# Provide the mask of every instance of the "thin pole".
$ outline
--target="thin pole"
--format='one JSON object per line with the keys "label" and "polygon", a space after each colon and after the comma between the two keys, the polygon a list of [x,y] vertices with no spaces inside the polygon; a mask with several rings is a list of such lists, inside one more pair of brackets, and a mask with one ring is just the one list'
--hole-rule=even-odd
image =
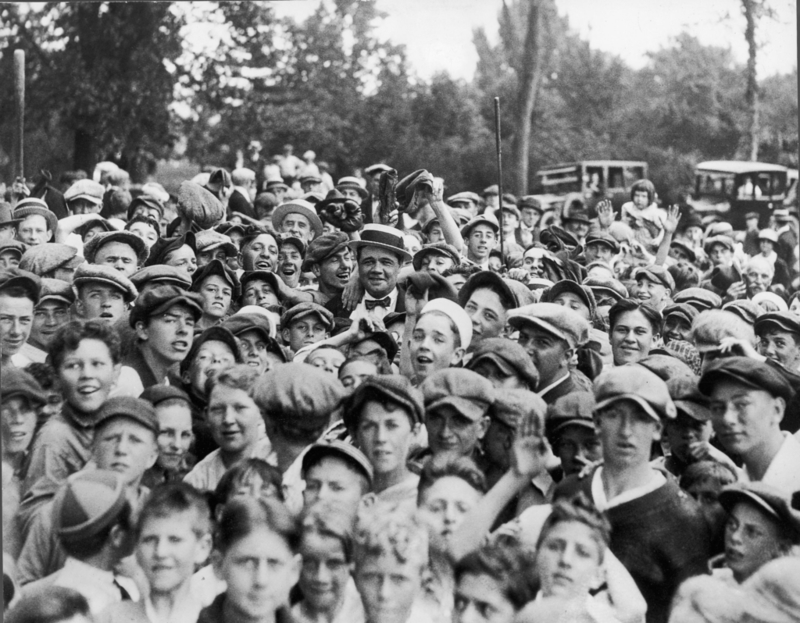
{"label": "thin pole", "polygon": [[25,99],[25,50],[14,50],[14,75],[18,128],[18,173],[20,178],[24,179],[24,119],[25,107],[24,103]]}
{"label": "thin pole", "polygon": [[505,261],[504,246],[504,235],[502,223],[503,216],[502,212],[503,198],[502,152],[501,145],[500,98],[495,96],[494,101],[495,123],[498,185],[499,205],[498,221],[500,225],[499,237],[500,243],[500,252],[504,262]]}

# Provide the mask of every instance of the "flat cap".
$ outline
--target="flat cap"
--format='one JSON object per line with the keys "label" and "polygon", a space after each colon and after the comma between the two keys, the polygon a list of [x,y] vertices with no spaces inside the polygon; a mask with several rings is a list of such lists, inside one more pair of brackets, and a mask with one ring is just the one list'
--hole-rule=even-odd
{"label": "flat cap", "polygon": [[14,267],[0,270],[0,292],[8,289],[20,287],[24,289],[27,295],[35,304],[38,303],[40,297],[41,281],[38,276],[28,271]]}
{"label": "flat cap", "polygon": [[194,272],[191,276],[192,280],[192,284],[189,290],[198,293],[203,283],[209,277],[215,275],[221,278],[230,285],[232,292],[232,296],[233,300],[238,299],[241,290],[239,280],[235,272],[231,270],[220,259],[213,259],[207,264]]}
{"label": "flat cap", "polygon": [[160,404],[168,400],[176,399],[186,402],[191,408],[192,404],[190,398],[186,393],[177,387],[172,385],[155,384],[146,388],[140,395],[139,398],[148,402],[155,408]]}
{"label": "flat cap", "polygon": [[138,265],[143,265],[148,258],[149,252],[147,245],[142,238],[131,232],[123,230],[124,231],[111,231],[100,233],[89,240],[84,246],[84,256],[87,262],[94,263],[96,255],[103,246],[112,242],[117,242],[126,244],[132,248],[137,256]]}
{"label": "flat cap", "polygon": [[322,263],[324,260],[349,247],[349,238],[345,233],[339,232],[335,232],[318,236],[307,246],[306,255],[301,268],[305,272],[310,271],[313,265]]}
{"label": "flat cap", "polygon": [[735,356],[714,360],[704,372],[699,381],[699,390],[706,395],[711,395],[715,386],[718,382],[727,380],[747,387],[766,391],[776,397],[782,397],[787,403],[793,397],[794,391],[782,374],[766,363],[742,356]]}
{"label": "flat cap", "polygon": [[377,395],[379,400],[388,399],[402,406],[408,414],[413,425],[423,423],[425,410],[423,395],[420,389],[413,386],[408,378],[402,375],[374,375],[366,378],[344,404],[344,421],[349,431],[356,431],[363,406],[367,401],[375,399]]}
{"label": "flat cap", "polygon": [[108,399],[103,405],[98,412],[95,426],[97,430],[107,422],[116,418],[122,417],[132,420],[157,434],[159,429],[156,415],[152,404],[145,400],[131,396],[115,396]]}
{"label": "flat cap", "polygon": [[800,334],[800,317],[791,312],[771,312],[760,315],[754,323],[754,328],[757,336],[761,336],[771,330],[777,329],[783,331],[796,334]]}
{"label": "flat cap", "polygon": [[588,342],[589,322],[576,312],[566,307],[552,303],[535,303],[510,311],[507,322],[514,328],[518,328],[527,324],[531,324],[567,342],[572,349]]}
{"label": "flat cap", "polygon": [[174,285],[159,285],[145,292],[137,298],[129,317],[129,324],[134,329],[137,322],[144,321],[148,318],[165,312],[175,305],[183,305],[191,311],[196,322],[202,315],[202,299],[199,294],[188,292]]}
{"label": "flat cap", "polygon": [[296,213],[305,216],[308,221],[315,236],[322,235],[323,231],[322,223],[312,203],[300,199],[296,199],[283,203],[276,207],[272,214],[272,224],[276,231],[281,232],[283,221],[288,214]]}
{"label": "flat cap", "polygon": [[504,279],[498,274],[491,271],[481,271],[472,275],[461,288],[458,295],[460,304],[465,307],[474,291],[484,288],[494,291],[502,298],[506,299],[513,304],[509,309],[519,307],[521,303],[517,296],[517,292],[512,288],[511,282],[515,280]]}
{"label": "flat cap", "polygon": [[704,311],[710,309],[717,309],[721,307],[722,301],[718,295],[707,289],[699,287],[690,287],[673,294],[672,298],[675,303],[688,303],[700,311]]}
{"label": "flat cap", "polygon": [[14,208],[13,219],[20,221],[30,216],[42,216],[46,221],[48,230],[54,233],[58,225],[58,220],[55,214],[51,211],[43,200],[36,198],[29,197],[18,202]]}
{"label": "flat cap", "polygon": [[72,305],[75,301],[75,293],[71,284],[60,279],[42,278],[40,294],[38,305],[48,301],[55,301],[63,303],[67,305]]}
{"label": "flat cap", "polygon": [[53,525],[60,540],[67,543],[80,542],[98,534],[113,524],[126,504],[127,495],[124,483],[119,474],[106,470],[89,470],[85,469],[71,475],[56,493],[53,503]]}
{"label": "flat cap", "polygon": [[300,184],[313,183],[318,184],[322,182],[322,178],[317,174],[311,173],[307,173],[309,174],[302,175],[299,180]]}
{"label": "flat cap", "polygon": [[553,284],[542,299],[542,302],[554,302],[557,297],[564,293],[570,293],[578,297],[588,308],[592,317],[594,316],[596,309],[596,302],[593,291],[588,286],[584,286],[570,279],[563,279]]}
{"label": "flat cap", "polygon": [[197,253],[205,252],[209,252],[220,248],[224,250],[226,257],[234,257],[238,254],[238,249],[229,236],[218,232],[214,230],[203,230],[195,234],[195,245]]}
{"label": "flat cap", "polygon": [[278,282],[279,278],[275,273],[265,270],[257,270],[253,271],[246,271],[240,276],[241,291],[245,293],[248,283],[259,280],[268,284],[279,301],[283,301],[283,295]]}
{"label": "flat cap", "polygon": [[663,310],[662,315],[665,320],[671,316],[676,316],[680,318],[690,325],[691,325],[694,320],[700,312],[697,308],[687,303],[677,303],[668,306]]}
{"label": "flat cap", "polygon": [[499,225],[497,219],[492,215],[484,215],[478,215],[461,228],[461,234],[463,238],[468,238],[470,235],[473,229],[479,225],[487,225],[493,230],[495,234],[499,234]]}
{"label": "flat cap", "polygon": [[293,322],[310,315],[315,315],[327,326],[328,330],[332,329],[334,325],[333,314],[324,307],[318,304],[310,302],[305,302],[296,305],[285,311],[281,318],[281,327],[288,329]]}
{"label": "flat cap", "polygon": [[267,314],[253,313],[248,313],[240,311],[223,320],[222,326],[229,330],[234,336],[238,336],[248,331],[255,331],[261,334],[265,340],[275,337],[276,327],[270,322],[270,318]]}
{"label": "flat cap", "polygon": [[791,533],[795,544],[800,543],[800,512],[792,508],[790,496],[782,490],[759,481],[754,482],[739,482],[724,487],[718,498],[719,502],[728,513],[732,512],[734,507],[740,503],[749,503],[774,519]]}
{"label": "flat cap", "polygon": [[553,442],[556,434],[567,426],[572,425],[580,426],[595,431],[593,416],[596,404],[594,394],[590,392],[573,392],[559,398],[547,408],[545,431],[549,440]]}
{"label": "flat cap", "polygon": [[128,207],[127,216],[129,220],[132,218],[137,208],[141,207],[147,210],[156,210],[160,216],[163,216],[164,209],[164,205],[158,198],[151,194],[144,192],[144,193],[132,199],[132,200]]}
{"label": "flat cap", "polygon": [[649,415],[657,421],[676,418],[677,412],[670,395],[666,383],[654,373],[639,364],[627,364],[627,365],[615,367],[601,373],[594,382],[594,389],[596,402],[595,411],[599,411],[614,403],[623,400],[630,400],[636,403]]}
{"label": "flat cap", "polygon": [[0,201],[0,227],[12,226],[17,224],[21,221],[18,219],[14,219],[13,214],[13,210],[10,204],[4,201]]}
{"label": "flat cap", "polygon": [[495,402],[495,388],[489,380],[470,370],[458,368],[448,368],[437,371],[425,378],[419,389],[423,392],[425,408],[427,413],[437,410],[444,406],[450,406],[469,419],[475,421],[486,415],[489,407]]}
{"label": "flat cap", "polygon": [[690,262],[694,263],[697,259],[696,252],[688,244],[681,240],[673,240],[670,244],[670,248],[674,247],[680,249],[687,257]]}
{"label": "flat cap", "polygon": [[86,235],[89,232],[93,229],[98,228],[105,232],[113,231],[117,231],[115,227],[106,219],[99,214],[92,214],[90,218],[74,230],[83,239]]}
{"label": "flat cap", "polygon": [[649,265],[636,270],[634,278],[638,280],[639,279],[644,278],[656,283],[660,284],[674,292],[675,290],[675,284],[674,279],[669,271],[663,265]]}
{"label": "flat cap", "polygon": [[382,163],[378,163],[376,164],[370,165],[364,169],[364,172],[369,175],[373,175],[377,173],[394,170],[389,165]]}
{"label": "flat cap", "polygon": [[180,236],[169,238],[160,238],[151,246],[145,266],[151,266],[159,264],[164,264],[168,253],[178,250],[184,245],[189,246],[196,254],[196,241],[194,232],[188,232]]}
{"label": "flat cap", "polygon": [[192,282],[190,277],[185,271],[175,267],[164,264],[156,264],[151,266],[147,266],[134,273],[130,278],[131,282],[135,285],[138,290],[142,290],[146,284],[151,283],[174,285],[183,289],[188,289]]}
{"label": "flat cap", "polygon": [[651,351],[647,356],[638,361],[638,364],[650,371],[666,382],[673,378],[688,377],[694,377],[694,372],[689,365],[665,349],[665,352],[655,352]]}
{"label": "flat cap", "polygon": [[64,199],[68,202],[78,199],[85,199],[90,201],[97,205],[101,203],[106,189],[103,185],[88,178],[75,181],[64,193]]}
{"label": "flat cap", "polygon": [[264,416],[309,431],[323,428],[329,422],[331,415],[341,404],[348,392],[336,377],[308,364],[292,362],[277,366],[265,374],[257,384],[254,399]]}
{"label": "flat cap", "polygon": [[202,345],[210,341],[216,341],[226,345],[230,351],[236,363],[242,363],[242,357],[239,344],[231,331],[220,324],[209,327],[194,337],[190,349],[179,365],[179,370],[182,376],[189,369],[197,355]]}
{"label": "flat cap", "polygon": [[98,282],[114,287],[123,293],[125,302],[129,303],[138,297],[138,291],[131,281],[121,272],[109,266],[83,263],[76,269],[73,280],[73,286],[78,287],[87,283],[94,283]]}
{"label": "flat cap", "polygon": [[[13,239],[8,239],[0,241],[0,253],[11,251],[15,251],[18,256],[19,260],[28,248],[26,244],[19,240]],[[2,226],[1,222],[0,226]]]}
{"label": "flat cap", "polygon": [[490,195],[498,195],[499,193],[499,189],[498,185],[491,185],[483,189],[483,190],[481,194],[485,197],[485,196]]}
{"label": "flat cap", "polygon": [[521,215],[519,210],[515,203],[506,202],[504,195],[504,199],[501,208],[501,212],[508,212],[513,215],[520,219]]}
{"label": "flat cap", "polygon": [[461,261],[459,252],[451,245],[443,241],[424,245],[421,249],[414,254],[412,261],[413,268],[418,271],[422,269],[422,262],[424,258],[433,255],[439,256],[451,259],[456,267]]}
{"label": "flat cap", "polygon": [[543,429],[547,405],[544,400],[532,391],[521,389],[505,389],[496,393],[495,400],[488,410],[489,417],[504,424],[513,430],[517,430],[519,423],[529,416],[535,417]]}
{"label": "flat cap", "polygon": [[78,255],[77,249],[70,245],[51,242],[30,247],[25,251],[20,260],[19,268],[41,276],[51,272],[61,267],[74,269],[84,263],[84,258]]}
{"label": "flat cap", "polygon": [[619,244],[615,238],[606,232],[594,232],[587,235],[585,239],[585,245],[587,246],[591,244],[598,244],[606,246],[611,249],[614,254],[619,253],[620,248]]}
{"label": "flat cap", "polygon": [[197,224],[202,229],[210,229],[217,225],[225,217],[225,208],[216,196],[210,191],[204,187],[191,181],[185,181],[180,184],[178,192],[178,203],[177,208],[179,215],[185,216],[192,222]]}
{"label": "flat cap", "polygon": [[520,197],[517,205],[521,210],[527,208],[534,209],[542,213],[544,212],[541,202],[535,195],[527,195]]}
{"label": "flat cap", "polygon": [[678,411],[684,413],[693,419],[702,422],[706,422],[710,420],[711,416],[709,409],[709,401],[708,397],[701,393],[698,386],[698,378],[694,377],[677,377],[667,381],[667,386],[671,397]]}
{"label": "flat cap", "polygon": [[474,372],[481,362],[489,361],[496,365],[502,373],[508,376],[514,375],[522,379],[530,389],[536,388],[539,380],[539,375],[530,357],[527,353],[518,343],[508,339],[499,337],[481,340],[476,346],[471,359],[466,367]]}
{"label": "flat cap", "polygon": [[307,472],[322,459],[326,457],[332,456],[343,460],[354,467],[366,477],[371,487],[373,480],[373,467],[365,455],[357,448],[351,444],[340,440],[323,440],[314,444],[308,449],[303,457],[302,464],[302,472],[304,479]]}
{"label": "flat cap", "polygon": [[469,202],[476,203],[476,204],[480,202],[480,196],[476,193],[468,191],[465,191],[454,194],[447,198],[446,202],[449,204],[456,203]]}
{"label": "flat cap", "polygon": [[733,252],[735,249],[734,242],[732,238],[726,235],[713,235],[706,239],[703,246],[706,253],[709,253],[714,245],[721,245]]}
{"label": "flat cap", "polygon": [[628,297],[628,292],[624,285],[619,281],[615,279],[607,279],[592,277],[588,277],[583,281],[583,285],[590,288],[597,299],[600,294],[605,295],[613,298],[618,301]]}
{"label": "flat cap", "polygon": [[21,369],[11,366],[6,366],[3,370],[0,376],[0,394],[2,394],[3,400],[16,396],[23,396],[35,404],[46,404],[48,399],[41,387],[31,374]]}

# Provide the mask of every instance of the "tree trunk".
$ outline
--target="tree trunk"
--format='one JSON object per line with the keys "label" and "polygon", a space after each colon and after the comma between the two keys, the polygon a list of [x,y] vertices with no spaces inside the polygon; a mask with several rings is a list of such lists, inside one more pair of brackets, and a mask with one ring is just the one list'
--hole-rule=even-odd
{"label": "tree trunk", "polygon": [[745,141],[747,157],[752,161],[756,161],[758,157],[759,106],[756,59],[757,55],[756,30],[758,0],[742,0],[742,6],[746,21],[745,36],[748,46],[748,50],[746,100],[748,116],[747,127],[747,133]]}
{"label": "tree trunk", "polygon": [[517,69],[518,81],[516,132],[513,142],[513,169],[515,173],[515,189],[518,195],[527,195],[529,176],[529,156],[532,119],[543,71],[543,29],[546,12],[543,8],[544,0],[530,0],[526,35],[520,65]]}
{"label": "tree trunk", "polygon": [[94,145],[94,136],[90,133],[82,129],[75,130],[75,136],[73,160],[73,165],[75,169],[82,169],[91,177],[95,166]]}

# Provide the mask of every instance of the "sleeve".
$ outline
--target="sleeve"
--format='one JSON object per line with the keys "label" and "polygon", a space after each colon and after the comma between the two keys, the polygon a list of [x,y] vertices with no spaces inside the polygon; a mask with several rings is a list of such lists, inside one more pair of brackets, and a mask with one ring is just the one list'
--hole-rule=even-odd
{"label": "sleeve", "polygon": [[21,586],[47,576],[61,568],[66,560],[66,556],[60,546],[56,541],[51,518],[52,504],[41,507],[34,518],[32,526],[23,546],[18,562],[18,579]]}

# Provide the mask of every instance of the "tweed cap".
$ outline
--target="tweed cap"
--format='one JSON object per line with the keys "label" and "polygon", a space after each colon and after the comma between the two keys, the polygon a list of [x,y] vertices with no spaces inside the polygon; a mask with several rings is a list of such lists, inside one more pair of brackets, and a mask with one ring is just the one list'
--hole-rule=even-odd
{"label": "tweed cap", "polygon": [[662,349],[655,348],[650,351],[650,355],[654,355],[659,353],[673,357],[677,359],[690,368],[690,370],[697,376],[701,375],[702,361],[699,353],[695,345],[685,340],[673,340],[667,342]]}
{"label": "tweed cap", "polygon": [[735,356],[714,360],[699,379],[699,390],[706,395],[711,395],[716,384],[720,381],[728,380],[739,384],[743,386],[766,391],[776,397],[782,397],[787,403],[793,397],[794,391],[783,375],[766,363],[742,356]]}
{"label": "tweed cap", "polygon": [[682,319],[690,326],[700,312],[693,306],[687,303],[678,303],[676,304],[670,305],[665,308],[662,313],[664,320],[671,316],[676,316]]}
{"label": "tweed cap", "polygon": [[506,338],[487,338],[478,343],[466,368],[473,371],[482,363],[488,361],[493,363],[506,376],[514,375],[525,381],[530,389],[536,388],[539,380],[539,374],[527,353],[518,343]]}
{"label": "tweed cap", "polygon": [[225,208],[217,197],[209,190],[191,181],[183,181],[180,186],[178,192],[178,202],[177,209],[179,215],[187,217],[191,222],[195,223],[202,229],[210,229],[217,225],[225,217]]}
{"label": "tweed cap", "polygon": [[671,397],[678,411],[684,413],[693,419],[702,422],[706,422],[710,420],[711,416],[708,397],[701,393],[698,386],[698,378],[694,377],[677,377],[667,381],[667,386]]}
{"label": "tweed cap", "polygon": [[326,457],[332,456],[343,460],[347,463],[353,466],[366,477],[371,487],[373,480],[373,467],[365,455],[357,448],[351,444],[340,440],[323,440],[314,444],[308,449],[303,457],[302,464],[302,473],[304,478],[308,471]]}
{"label": "tweed cap", "polygon": [[254,271],[247,271],[242,274],[240,278],[241,290],[244,294],[249,283],[256,280],[263,281],[268,284],[280,302],[283,302],[283,296],[279,282],[279,278],[274,272],[263,270],[256,270]]}
{"label": "tweed cap", "polygon": [[496,392],[495,400],[488,410],[489,417],[502,423],[514,430],[518,430],[518,424],[528,416],[534,416],[539,423],[539,429],[543,429],[547,410],[547,405],[544,400],[532,391],[521,389],[507,389]]}
{"label": "tweed cap", "polygon": [[414,254],[412,261],[413,268],[418,271],[422,269],[422,262],[424,258],[430,255],[435,255],[451,259],[456,267],[461,261],[459,252],[451,245],[445,242],[437,242],[435,243],[427,244]]}
{"label": "tweed cap", "polygon": [[[8,239],[0,241],[0,253],[11,252],[15,252],[18,256],[19,260],[28,248],[26,244],[19,240],[13,239]],[[36,245],[40,247],[44,245]]]}
{"label": "tweed cap", "polygon": [[348,248],[350,239],[347,235],[341,232],[334,232],[319,236],[312,241],[308,246],[304,260],[301,269],[305,272],[310,271],[312,266],[320,263],[342,250]]}
{"label": "tweed cap", "polygon": [[106,470],[90,470],[84,469],[68,477],[66,482],[62,484],[55,496],[52,509],[55,532],[62,542],[71,543],[80,542],[96,535],[115,523],[120,513],[126,505],[127,495],[124,483],[119,474]]}
{"label": "tweed cap", "polygon": [[281,317],[281,325],[282,329],[288,329],[293,322],[310,315],[316,315],[326,326],[330,330],[334,327],[333,314],[324,307],[315,303],[305,302],[296,305],[287,310]]}
{"label": "tweed cap", "polygon": [[48,230],[54,233],[58,225],[58,220],[55,214],[51,211],[43,200],[36,198],[29,197],[18,202],[14,209],[13,218],[20,221],[30,216],[36,215],[45,218]]}
{"label": "tweed cap", "polygon": [[193,363],[202,345],[210,341],[215,341],[226,345],[233,356],[236,363],[242,363],[242,358],[239,344],[232,332],[227,328],[220,324],[209,327],[194,337],[191,347],[186,355],[179,365],[179,370],[182,376],[187,371]]}
{"label": "tweed cap", "polygon": [[472,421],[476,421],[487,414],[488,408],[495,402],[495,389],[489,380],[470,370],[458,368],[448,368],[437,371],[425,378],[419,389],[423,392],[426,414],[437,410],[444,406],[450,406]]}
{"label": "tweed cap", "polygon": [[101,203],[106,189],[103,185],[88,178],[75,181],[66,191],[64,194],[65,201],[70,202],[76,199],[84,199],[90,201],[96,205]]}
{"label": "tweed cap", "polygon": [[413,425],[419,424],[423,422],[425,410],[422,391],[413,386],[407,377],[400,375],[376,375],[366,378],[347,400],[344,406],[344,421],[349,431],[353,431],[357,429],[363,407],[365,403],[371,400],[382,400],[387,399],[400,405],[405,409]]}
{"label": "tweed cap", "polygon": [[73,280],[73,285],[77,288],[83,284],[99,282],[114,287],[123,293],[125,302],[129,303],[138,297],[138,291],[131,281],[121,272],[109,266],[83,263],[77,268]]}
{"label": "tweed cap", "polygon": [[71,284],[60,279],[42,278],[41,283],[40,298],[37,306],[49,301],[61,302],[66,305],[72,305],[75,301],[75,293]]}
{"label": "tweed cap", "polygon": [[100,430],[107,422],[117,418],[126,418],[133,421],[150,430],[157,435],[159,430],[157,418],[152,404],[145,400],[131,396],[115,396],[108,399],[100,409],[97,415],[95,426],[96,430]]}
{"label": "tweed cap", "polygon": [[224,250],[226,257],[234,257],[238,254],[238,249],[229,236],[218,232],[214,230],[206,230],[196,233],[195,237],[196,253],[209,252],[221,248]]}
{"label": "tweed cap", "polygon": [[199,294],[188,292],[176,286],[164,284],[150,289],[137,298],[129,317],[129,324],[134,329],[137,322],[142,321],[165,312],[175,305],[182,305],[190,309],[196,322],[202,315],[202,299]]}
{"label": "tweed cap", "polygon": [[778,522],[792,534],[794,544],[800,543],[800,512],[792,508],[790,496],[784,491],[760,481],[754,482],[738,482],[724,487],[718,498],[719,502],[727,512],[731,513],[736,505],[743,502],[751,504]]}
{"label": "tweed cap", "polygon": [[703,246],[706,253],[710,253],[713,246],[719,244],[723,246],[732,252],[735,250],[734,242],[732,238],[726,235],[713,235],[706,239]]}
{"label": "tweed cap", "polygon": [[546,424],[546,433],[552,444],[558,432],[571,425],[583,427],[595,431],[593,415],[596,405],[594,394],[590,392],[573,392],[559,398],[547,407]]}
{"label": "tweed cap", "polygon": [[47,403],[48,399],[41,387],[31,374],[19,368],[12,366],[7,366],[3,370],[0,376],[0,393],[4,400],[17,396],[23,396],[33,403],[42,405]]}
{"label": "tweed cap", "polygon": [[651,265],[637,269],[634,278],[638,280],[644,278],[656,283],[660,284],[674,292],[675,290],[675,284],[674,279],[671,274],[664,266],[658,265]]}
{"label": "tweed cap", "polygon": [[18,224],[21,220],[13,218],[13,210],[10,204],[4,201],[0,201],[0,227],[12,226]]}
{"label": "tweed cap", "polygon": [[192,275],[192,284],[189,290],[193,292],[199,292],[205,279],[213,275],[220,277],[229,284],[232,289],[232,297],[234,301],[240,296],[240,282],[235,272],[229,269],[220,259],[215,259],[196,271]]}
{"label": "tweed cap", "polygon": [[129,278],[138,290],[142,290],[146,284],[151,283],[174,285],[183,289],[188,289],[192,282],[190,277],[185,271],[175,267],[162,264],[151,265],[140,269]]}
{"label": "tweed cap", "polygon": [[518,328],[527,324],[533,325],[567,342],[572,349],[588,342],[589,322],[576,312],[566,307],[552,303],[536,303],[510,311],[507,322],[514,328]]}
{"label": "tweed cap", "polygon": [[722,304],[721,298],[713,292],[707,289],[699,287],[693,287],[684,289],[679,292],[673,294],[672,298],[675,303],[687,303],[693,306],[700,311],[720,308]]}
{"label": "tweed cap", "polygon": [[87,262],[91,263],[95,262],[96,255],[103,246],[112,242],[118,242],[126,244],[132,248],[136,254],[138,263],[140,265],[144,264],[148,257],[149,253],[147,245],[142,238],[129,231],[108,231],[110,232],[99,233],[88,241],[84,246],[84,256]]}
{"label": "tweed cap", "polygon": [[564,279],[557,282],[547,291],[546,296],[542,298],[542,302],[554,302],[557,297],[563,293],[571,293],[578,297],[588,308],[592,318],[596,310],[596,301],[592,290],[587,286],[583,286],[572,280],[568,279]]}
{"label": "tweed cap", "polygon": [[283,203],[276,207],[272,215],[272,224],[276,231],[281,231],[284,219],[289,214],[295,213],[303,215],[309,222],[315,237],[323,234],[323,228],[322,223],[313,205],[306,201],[298,199]]}
{"label": "tweed cap", "polygon": [[41,279],[36,275],[28,271],[17,268],[10,268],[6,269],[0,269],[0,293],[4,290],[19,287],[23,288],[28,296],[35,304],[39,302],[41,286]]}
{"label": "tweed cap", "polygon": [[148,402],[155,408],[160,404],[168,400],[176,399],[185,402],[189,407],[193,407],[191,401],[188,395],[180,389],[172,385],[155,384],[147,388],[140,394],[139,398]]}
{"label": "tweed cap", "polygon": [[30,247],[24,252],[20,260],[19,268],[29,271],[37,275],[42,276],[62,267],[74,269],[84,263],[84,258],[78,255],[77,251],[73,246],[59,243],[45,243]]}
{"label": "tweed cap", "polygon": [[348,392],[336,377],[308,364],[293,362],[277,366],[262,376],[256,387],[254,398],[264,417],[308,431],[324,428],[329,421],[332,413],[339,407]]}
{"label": "tweed cap", "polygon": [[604,232],[592,232],[587,235],[585,239],[585,245],[597,244],[604,245],[611,249],[614,254],[618,254],[620,249],[619,244],[615,238],[609,234]]}
{"label": "tweed cap", "polygon": [[480,202],[480,196],[476,193],[468,191],[465,191],[454,194],[447,198],[446,202],[449,204],[458,203],[462,203],[471,202],[476,204]]}
{"label": "tweed cap", "polygon": [[155,210],[159,213],[159,218],[163,217],[164,207],[163,203],[156,197],[150,194],[144,193],[134,198],[133,198],[128,207],[127,216],[129,220],[131,219],[138,208],[141,207],[147,210]]}
{"label": "tweed cap", "polygon": [[221,325],[230,331],[235,337],[249,331],[255,331],[261,334],[264,339],[267,340],[276,336],[276,327],[270,320],[270,316],[258,313],[248,313],[240,311],[225,320]]}
{"label": "tweed cap", "polygon": [[[667,352],[655,352],[651,351],[647,356],[637,362],[639,365],[654,373],[660,378],[666,382],[673,378],[688,377],[694,377],[694,372],[687,363]],[[657,351],[660,349],[652,349]]]}
{"label": "tweed cap", "polygon": [[149,255],[144,265],[151,266],[159,264],[164,264],[167,256],[170,252],[178,250],[185,245],[190,247],[197,254],[195,233],[188,232],[180,236],[169,238],[159,238],[151,247],[149,251]]}
{"label": "tweed cap", "polygon": [[532,195],[527,195],[520,197],[518,204],[520,210],[527,208],[536,210],[541,213],[545,212],[544,211],[541,202],[536,196]]}
{"label": "tweed cap", "polygon": [[501,208],[501,212],[507,212],[516,216],[518,220],[522,217],[518,208],[515,203],[506,202],[506,199],[504,195],[503,202]]}
{"label": "tweed cap", "polygon": [[605,279],[592,277],[588,277],[583,281],[583,285],[588,287],[593,291],[596,300],[600,294],[614,298],[617,301],[628,298],[628,292],[624,285],[619,281],[615,279]]}
{"label": "tweed cap", "polygon": [[474,218],[461,228],[461,234],[463,238],[468,239],[473,229],[479,225],[488,225],[493,230],[495,234],[499,234],[499,225],[497,219],[492,215],[480,215]]}
{"label": "tweed cap", "polygon": [[765,335],[768,331],[776,329],[795,334],[800,334],[800,318],[791,312],[770,312],[759,316],[755,323],[754,328],[757,336]]}
{"label": "tweed cap", "polygon": [[677,411],[668,391],[666,383],[654,373],[639,364],[629,364],[622,366],[615,367],[603,372],[594,382],[594,390],[596,402],[595,411],[599,411],[621,400],[630,400],[636,403],[649,415],[657,421],[664,419],[672,419],[676,417]]}

